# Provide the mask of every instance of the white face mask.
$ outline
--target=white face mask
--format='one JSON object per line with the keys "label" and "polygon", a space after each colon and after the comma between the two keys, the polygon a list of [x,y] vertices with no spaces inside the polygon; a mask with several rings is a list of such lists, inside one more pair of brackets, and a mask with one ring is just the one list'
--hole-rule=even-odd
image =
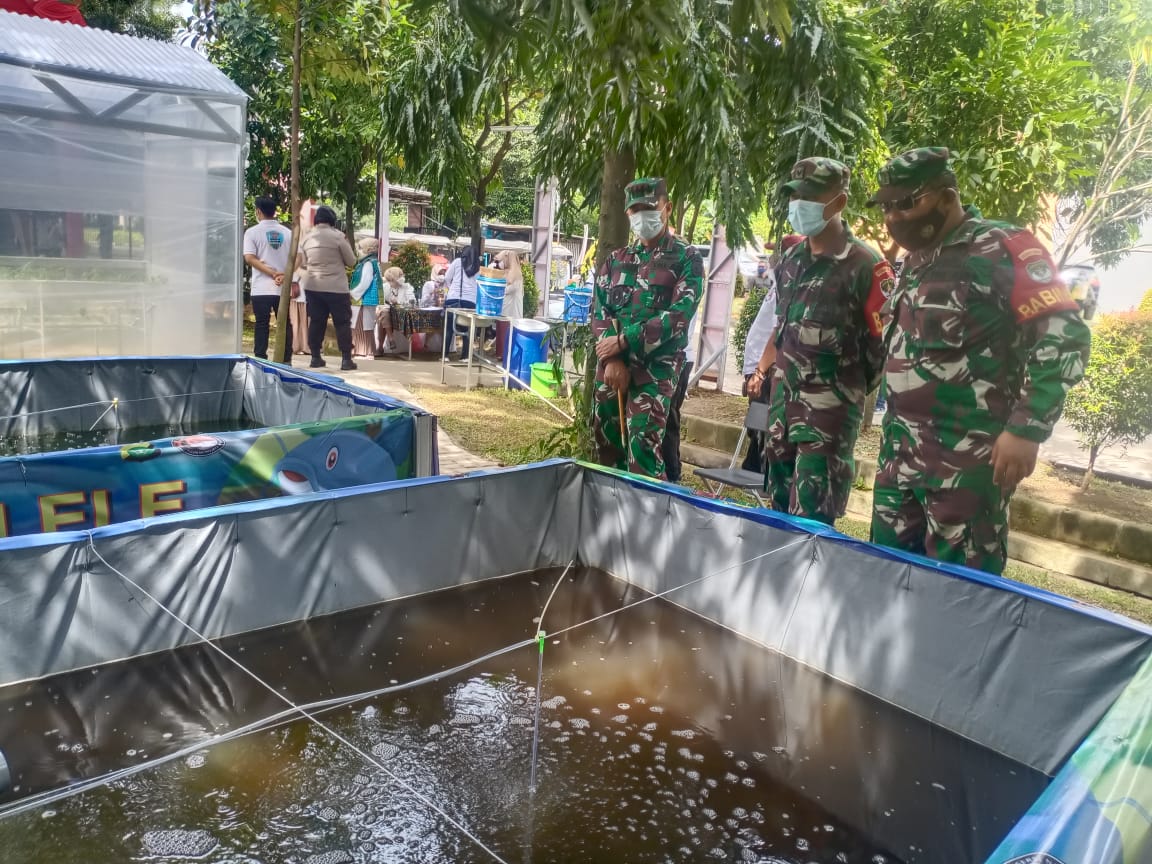
{"label": "white face mask", "polygon": [[629,215],[631,229],[641,241],[650,241],[659,235],[664,228],[662,212],[655,210],[648,210],[635,213]]}
{"label": "white face mask", "polygon": [[794,199],[789,202],[788,213],[789,221],[797,233],[810,237],[820,234],[831,220],[824,217],[825,204],[816,202]]}

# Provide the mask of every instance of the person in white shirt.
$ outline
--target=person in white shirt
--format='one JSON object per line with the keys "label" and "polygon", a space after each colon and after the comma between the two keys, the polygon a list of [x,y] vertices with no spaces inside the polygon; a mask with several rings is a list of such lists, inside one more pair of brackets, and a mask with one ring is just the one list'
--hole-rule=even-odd
{"label": "person in white shirt", "polygon": [[424,309],[441,308],[444,302],[445,273],[446,269],[445,265],[437,264],[432,268],[431,277],[422,287],[420,299],[420,308]]}
{"label": "person in white shirt", "polygon": [[[475,310],[478,286],[476,276],[479,271],[480,260],[474,249],[470,246],[464,248],[459,256],[450,263],[446,276],[446,297],[444,305],[445,309],[458,308]],[[462,336],[461,358],[466,358],[470,352],[468,328],[456,328],[455,316],[449,314],[448,331],[450,340],[454,342],[454,331],[459,330]],[[447,348],[450,354],[452,348],[451,344]]]}
{"label": "person in white shirt", "polygon": [[[281,286],[288,268],[288,256],[292,233],[276,220],[276,205],[272,198],[261,196],[254,201],[259,222],[245,231],[243,242],[244,261],[251,267],[251,300],[255,319],[254,352],[256,357],[267,360],[271,316],[279,310]],[[285,354],[279,361],[290,365],[293,337],[291,320],[289,317]],[[299,294],[299,288],[294,286],[292,296]]]}
{"label": "person in white shirt", "polygon": [[524,317],[524,284],[522,268],[517,254],[511,250],[503,250],[494,255],[494,266],[505,274],[506,283],[501,312],[501,317],[507,319],[497,323],[496,332],[496,351],[498,357],[504,358],[509,345],[510,332],[513,321]]}
{"label": "person in white shirt", "polygon": [[[758,267],[752,286],[766,290],[764,300],[746,336],[743,368],[742,372],[744,377],[743,394],[751,401],[770,403],[770,388],[765,387],[757,397],[750,396],[748,388],[749,381],[756,371],[763,352],[776,327],[777,319],[777,285],[773,268],[765,256]],[[763,456],[764,436],[762,431],[748,430],[748,450],[741,466],[745,470],[763,474],[766,467]],[[781,241],[781,254],[804,238],[797,235],[788,235]]]}
{"label": "person in white shirt", "polygon": [[378,319],[384,334],[384,352],[397,352],[401,350],[396,344],[393,329],[391,312],[393,308],[401,309],[413,307],[416,303],[415,290],[405,279],[405,275],[400,268],[393,266],[383,271],[383,284],[378,311]]}

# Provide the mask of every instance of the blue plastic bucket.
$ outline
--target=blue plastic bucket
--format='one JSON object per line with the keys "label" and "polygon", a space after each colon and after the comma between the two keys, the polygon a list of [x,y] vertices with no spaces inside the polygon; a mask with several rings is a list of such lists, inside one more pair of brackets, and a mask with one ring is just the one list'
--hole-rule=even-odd
{"label": "blue plastic bucket", "polygon": [[476,310],[478,314],[488,316],[501,316],[504,298],[506,287],[506,278],[500,271],[487,268],[481,268],[477,276],[477,305]]}
{"label": "blue plastic bucket", "polygon": [[509,387],[516,389],[524,389],[525,385],[530,384],[533,364],[543,362],[547,355],[547,341],[549,326],[544,322],[531,319],[518,319],[513,322],[511,344],[507,367],[514,377],[525,383],[521,384],[514,380],[509,381]]}
{"label": "blue plastic bucket", "polygon": [[593,294],[592,286],[578,285],[568,285],[564,291],[564,308],[563,317],[566,322],[583,324],[588,322],[590,316]]}

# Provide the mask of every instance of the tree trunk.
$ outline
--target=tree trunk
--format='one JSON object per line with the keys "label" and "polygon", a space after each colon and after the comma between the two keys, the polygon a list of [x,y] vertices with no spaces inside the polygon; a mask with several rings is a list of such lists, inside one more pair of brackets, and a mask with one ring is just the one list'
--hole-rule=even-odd
{"label": "tree trunk", "polygon": [[624,205],[624,188],[635,176],[635,155],[629,147],[618,151],[610,151],[605,154],[603,168],[596,262],[597,272],[613,251],[626,245],[628,239],[629,225]]}
{"label": "tree trunk", "polygon": [[1089,449],[1089,462],[1086,470],[1080,485],[1081,490],[1087,490],[1089,487],[1094,475],[1094,466],[1102,446],[1100,445],[1092,445]]}
{"label": "tree trunk", "polygon": [[700,204],[696,204],[687,230],[686,239],[688,243],[693,243],[700,213],[702,208]]}
{"label": "tree trunk", "polygon": [[474,204],[467,217],[467,225],[471,242],[471,247],[478,258],[482,248],[482,223],[484,208],[484,203],[478,199]]}
{"label": "tree trunk", "polygon": [[880,388],[878,388],[866,396],[863,418],[862,419],[862,429],[871,429],[874,424],[873,419],[877,402],[880,392]]}
{"label": "tree trunk", "polygon": [[296,0],[293,45],[292,70],[292,94],[290,128],[290,193],[292,230],[287,269],[281,286],[276,333],[273,347],[272,360],[278,362],[283,361],[287,347],[287,330],[292,279],[301,238],[300,151],[301,56],[302,50],[302,22],[304,0]]}
{"label": "tree trunk", "polygon": [[345,233],[349,243],[355,251],[356,247],[355,232],[355,209],[354,205],[357,187],[362,168],[354,172],[349,172],[345,179],[344,189],[345,201]]}

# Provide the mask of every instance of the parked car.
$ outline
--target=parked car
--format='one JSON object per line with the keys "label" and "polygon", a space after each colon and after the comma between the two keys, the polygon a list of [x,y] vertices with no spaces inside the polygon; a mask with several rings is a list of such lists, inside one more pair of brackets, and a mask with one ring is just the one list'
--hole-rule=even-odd
{"label": "parked car", "polygon": [[1062,269],[1060,275],[1071,295],[1077,302],[1085,320],[1091,320],[1094,316],[1099,302],[1100,280],[1094,267],[1090,265],[1071,265]]}

